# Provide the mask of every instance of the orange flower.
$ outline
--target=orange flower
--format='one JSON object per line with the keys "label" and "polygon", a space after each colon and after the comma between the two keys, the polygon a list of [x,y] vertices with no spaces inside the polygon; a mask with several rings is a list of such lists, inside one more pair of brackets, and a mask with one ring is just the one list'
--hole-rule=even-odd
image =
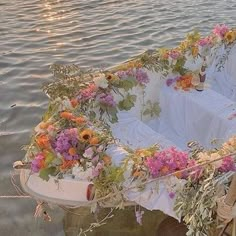
{"label": "orange flower", "polygon": [[182,177],[182,173],[179,171],[177,171],[174,175],[179,179]]}
{"label": "orange flower", "polygon": [[79,103],[77,99],[75,98],[73,99],[70,100],[70,101],[73,108],[75,108]]}
{"label": "orange flower", "polygon": [[50,124],[51,123],[41,122],[39,126],[40,129],[47,129]]}
{"label": "orange flower", "polygon": [[69,120],[74,118],[73,114],[69,112],[65,111],[63,112],[61,112],[60,115],[61,118],[69,119]]}
{"label": "orange flower", "polygon": [[74,121],[78,124],[84,124],[86,121],[87,120],[83,117],[82,116],[74,118]]}
{"label": "orange flower", "polygon": [[103,156],[102,160],[103,160],[105,165],[111,165],[112,161],[111,162],[111,157],[109,156]]}
{"label": "orange flower", "polygon": [[99,142],[99,138],[97,137],[92,137],[89,141],[90,144],[93,145],[97,145]]}
{"label": "orange flower", "polygon": [[164,175],[168,173],[169,169],[169,167],[165,166],[161,168],[161,173]]}
{"label": "orange flower", "polygon": [[43,148],[48,149],[50,148],[50,141],[48,136],[46,135],[41,135],[37,137],[36,138],[36,142],[40,148],[45,149]]}
{"label": "orange flower", "polygon": [[87,142],[89,142],[93,134],[93,131],[89,129],[87,129],[83,130],[80,134],[80,137],[82,141]]}
{"label": "orange flower", "polygon": [[60,167],[61,170],[64,170],[72,168],[77,162],[76,160],[67,160],[63,159],[63,162],[61,166]]}
{"label": "orange flower", "polygon": [[143,176],[143,172],[139,170],[135,170],[132,175],[135,177],[138,177]]}
{"label": "orange flower", "polygon": [[76,148],[72,147],[68,149],[70,150],[68,151],[70,155],[74,156],[74,154],[75,156],[77,152]]}
{"label": "orange flower", "polygon": [[197,57],[199,52],[198,47],[197,48],[196,46],[192,47],[192,51],[191,49],[193,57]]}

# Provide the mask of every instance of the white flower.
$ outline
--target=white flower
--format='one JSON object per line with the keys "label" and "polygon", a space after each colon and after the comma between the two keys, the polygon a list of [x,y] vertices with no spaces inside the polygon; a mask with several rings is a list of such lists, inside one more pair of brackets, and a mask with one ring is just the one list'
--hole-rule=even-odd
{"label": "white flower", "polygon": [[106,79],[104,74],[100,74],[98,75],[95,77],[94,77],[93,81],[96,87],[104,88],[104,89],[108,87],[108,81]]}
{"label": "white flower", "polygon": [[78,166],[74,166],[72,169],[72,173],[75,177],[75,179],[82,180],[89,180],[91,178],[92,174],[92,169],[91,167],[86,169],[85,171],[83,168],[83,167],[76,165]]}

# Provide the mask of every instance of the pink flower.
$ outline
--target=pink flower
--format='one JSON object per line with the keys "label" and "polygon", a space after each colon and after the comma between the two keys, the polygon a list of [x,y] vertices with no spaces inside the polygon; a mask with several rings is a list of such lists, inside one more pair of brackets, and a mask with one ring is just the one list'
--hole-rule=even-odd
{"label": "pink flower", "polygon": [[190,161],[188,158],[188,154],[184,152],[178,150],[174,147],[170,147],[170,148],[157,152],[152,157],[148,157],[145,162],[145,164],[148,168],[151,175],[154,178],[161,176],[167,175],[176,171],[179,170],[185,169],[188,165]]}
{"label": "pink flower", "polygon": [[236,171],[236,166],[234,160],[234,158],[230,156],[226,157],[223,160],[222,164],[219,169],[220,172],[223,172]]}
{"label": "pink flower", "polygon": [[95,84],[93,83],[91,83],[88,87],[80,91],[80,94],[78,96],[79,101],[80,99],[84,100],[88,100],[95,97],[96,96],[96,92],[97,88]]}
{"label": "pink flower", "polygon": [[218,23],[213,30],[213,33],[218,36],[222,39],[223,39],[225,35],[229,30],[229,28],[224,24],[220,25]]}
{"label": "pink flower", "polygon": [[198,41],[198,45],[202,47],[207,46],[209,46],[211,43],[211,38],[209,37],[205,37],[207,38],[203,38]]}
{"label": "pink flower", "polygon": [[87,148],[84,153],[83,155],[86,159],[87,158],[91,159],[94,153],[93,148],[91,147],[89,148]]}
{"label": "pink flower", "polygon": [[179,51],[175,50],[171,50],[168,54],[170,58],[174,59],[172,60],[177,60],[181,55]]}
{"label": "pink flower", "polygon": [[104,167],[102,163],[98,163],[96,167],[93,167],[92,172],[92,176],[95,177],[99,176],[99,175],[101,171]]}

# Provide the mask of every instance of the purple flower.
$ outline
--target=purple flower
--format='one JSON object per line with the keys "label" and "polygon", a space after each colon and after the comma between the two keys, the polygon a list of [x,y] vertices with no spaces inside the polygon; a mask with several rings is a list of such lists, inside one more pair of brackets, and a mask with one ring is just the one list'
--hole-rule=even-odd
{"label": "purple flower", "polygon": [[138,210],[140,211],[135,211],[136,220],[139,225],[142,225],[142,217],[144,213],[144,211],[142,211]]}
{"label": "purple flower", "polygon": [[102,93],[101,95],[100,93],[99,100],[99,101],[105,105],[112,107],[116,106],[116,101],[115,103],[114,98],[112,94],[108,94]]}
{"label": "purple flower", "polygon": [[126,76],[127,76],[125,71],[120,71],[116,72],[115,76],[116,75],[121,79],[126,78]]}
{"label": "purple flower", "polygon": [[39,170],[43,167],[44,163],[44,161],[45,157],[44,157],[43,153],[38,153],[35,157],[33,161],[32,159],[31,166],[31,170],[35,173],[39,172]]}
{"label": "purple flower", "polygon": [[168,87],[172,85],[175,81],[175,79],[167,79],[166,82],[166,84]]}
{"label": "purple flower", "polygon": [[136,68],[136,80],[142,85],[149,83],[150,80],[147,74],[142,68],[138,68],[137,70]]}
{"label": "purple flower", "polygon": [[172,200],[175,196],[175,193],[173,192],[169,192],[169,196]]}
{"label": "purple flower", "polygon": [[56,141],[53,145],[53,148],[54,146],[56,152],[60,153],[64,158],[66,160],[75,160],[79,159],[79,155],[78,154],[72,155],[69,153],[69,149],[71,148],[75,148],[77,146],[78,142],[78,132],[76,128],[72,128],[70,129],[66,129],[60,132],[58,136],[56,137]]}

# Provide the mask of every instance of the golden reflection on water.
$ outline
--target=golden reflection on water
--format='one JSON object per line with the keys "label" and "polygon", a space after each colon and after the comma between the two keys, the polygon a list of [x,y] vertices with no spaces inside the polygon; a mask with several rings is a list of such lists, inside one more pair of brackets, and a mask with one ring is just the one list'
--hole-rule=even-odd
{"label": "golden reflection on water", "polygon": [[64,12],[65,14],[65,10],[61,10],[63,3],[62,1],[58,0],[44,0],[44,3],[42,4],[42,8],[45,13],[43,14],[43,18],[47,20],[48,21],[56,21],[64,19],[65,17]]}

